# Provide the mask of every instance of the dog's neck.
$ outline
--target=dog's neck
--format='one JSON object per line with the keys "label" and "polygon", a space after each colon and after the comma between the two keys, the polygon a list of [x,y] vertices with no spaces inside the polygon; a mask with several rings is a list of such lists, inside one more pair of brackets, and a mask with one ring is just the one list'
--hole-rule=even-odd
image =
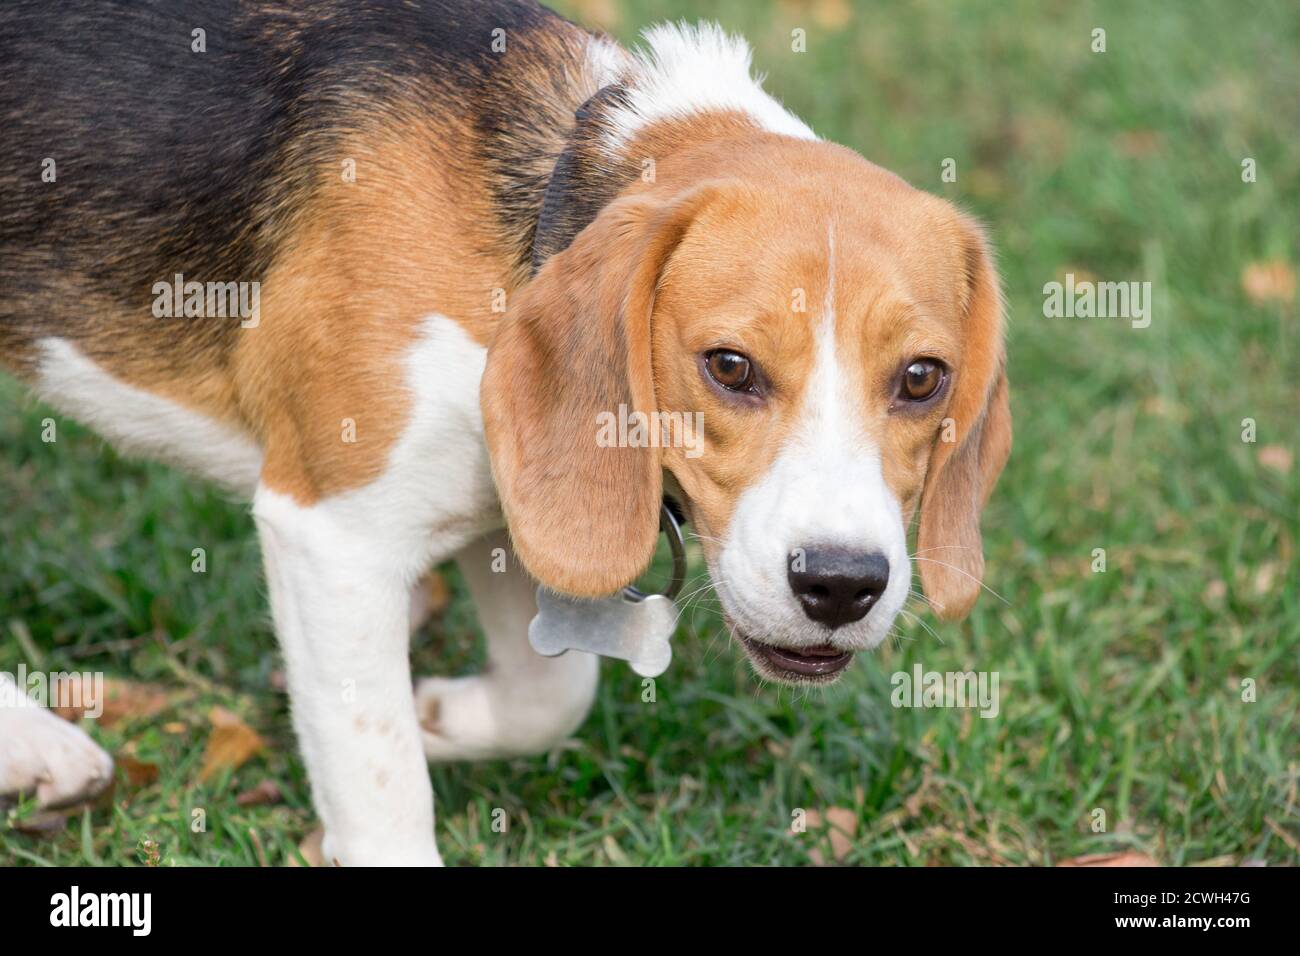
{"label": "dog's neck", "polygon": [[747,44],[712,27],[660,26],[645,33],[646,49],[631,54],[606,39],[576,29],[565,37],[561,63],[547,62],[544,75],[524,64],[522,71],[534,77],[546,75],[546,83],[528,90],[528,83],[502,83],[479,125],[492,136],[488,157],[494,197],[510,239],[511,271],[518,280],[527,280],[550,257],[564,250],[607,204],[640,178],[649,179],[670,154],[707,141],[761,130],[802,138],[816,138],[810,129],[764,92],[750,73],[750,53]]}

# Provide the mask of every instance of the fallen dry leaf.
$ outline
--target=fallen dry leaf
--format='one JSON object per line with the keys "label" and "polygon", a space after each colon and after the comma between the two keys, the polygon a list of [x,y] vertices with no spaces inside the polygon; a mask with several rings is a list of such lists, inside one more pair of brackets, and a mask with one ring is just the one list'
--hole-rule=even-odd
{"label": "fallen dry leaf", "polygon": [[1283,474],[1290,473],[1293,463],[1293,456],[1290,450],[1283,446],[1274,444],[1261,446],[1257,452],[1257,460],[1260,465]]}
{"label": "fallen dry leaf", "polygon": [[140,760],[128,754],[123,754],[116,757],[116,766],[124,772],[129,789],[140,789],[157,781],[161,771],[157,764]]}
{"label": "fallen dry leaf", "polygon": [[1058,867],[1159,867],[1158,863],[1146,855],[1133,851],[1123,851],[1117,853],[1085,855],[1062,861],[1057,864]]}
{"label": "fallen dry leaf", "polygon": [[[846,0],[778,0],[777,6],[783,19],[793,25],[806,27],[809,18],[819,27],[826,29],[840,29],[852,19],[852,11]],[[779,35],[785,39],[784,27]]]}
{"label": "fallen dry leaf", "polygon": [[282,791],[273,780],[264,780],[253,787],[239,794],[236,798],[237,805],[245,807],[269,805],[281,803],[283,799]]}
{"label": "fallen dry leaf", "polygon": [[831,31],[840,31],[851,22],[853,15],[853,10],[848,0],[815,0],[812,4],[812,16],[818,26]]}
{"label": "fallen dry leaf", "polygon": [[[7,825],[16,831],[40,838],[56,837],[64,831],[70,819],[80,816],[86,809],[103,810],[112,806],[117,791],[116,778],[112,778],[103,790],[90,799],[67,805],[36,810],[24,815],[18,815],[7,821]],[[4,813],[13,802],[6,798],[0,798],[0,821],[4,821]]]}
{"label": "fallen dry leaf", "polygon": [[38,810],[11,820],[8,826],[15,831],[29,836],[41,838],[50,838],[62,833],[72,812],[66,809],[59,810]]}
{"label": "fallen dry leaf", "polygon": [[1256,595],[1265,595],[1271,591],[1279,571],[1279,564],[1275,562],[1266,562],[1257,568],[1253,577],[1253,587]]}
{"label": "fallen dry leaf", "polygon": [[170,695],[163,686],[115,679],[105,679],[100,687],[82,680],[78,674],[73,674],[59,687],[58,698],[60,705],[54,708],[56,713],[65,720],[76,721],[103,708],[96,720],[102,727],[111,727],[125,720],[149,718],[165,710],[171,703]]}
{"label": "fallen dry leaf", "polygon": [[1142,407],[1144,411],[1150,414],[1177,422],[1186,422],[1189,417],[1188,409],[1184,405],[1161,396],[1153,395],[1144,400]]}
{"label": "fallen dry leaf", "polygon": [[1241,285],[1248,299],[1255,304],[1265,304],[1271,302],[1292,303],[1295,298],[1296,278],[1292,267],[1284,260],[1271,260],[1250,263],[1242,270]]}
{"label": "fallen dry leaf", "polygon": [[1202,596],[1203,602],[1210,606],[1214,606],[1222,603],[1227,596],[1228,590],[1226,582],[1218,578],[1209,581],[1204,590]]}
{"label": "fallen dry leaf", "polygon": [[1148,129],[1138,129],[1122,132],[1114,138],[1115,147],[1123,154],[1132,158],[1145,158],[1160,153],[1163,147],[1162,138],[1158,132]]}
{"label": "fallen dry leaf", "polygon": [[830,830],[830,835],[832,855],[836,862],[842,861],[848,854],[852,848],[852,840],[856,832],[858,821],[857,815],[852,809],[839,807],[831,807],[826,811],[827,823]]}
{"label": "fallen dry leaf", "polygon": [[[829,833],[832,862],[842,862],[852,849],[852,841],[857,829],[858,819],[857,814],[852,809],[840,807],[830,807],[823,813],[817,810],[806,810],[804,821],[807,831],[817,833],[824,832]],[[809,858],[814,866],[826,866],[826,859],[820,848],[815,847],[809,850]]]}
{"label": "fallen dry leaf", "polygon": [[265,745],[261,737],[238,717],[224,708],[214,707],[209,714],[209,720],[212,725],[203,757],[199,778],[200,782],[204,782],[223,769],[236,769],[264,749]]}

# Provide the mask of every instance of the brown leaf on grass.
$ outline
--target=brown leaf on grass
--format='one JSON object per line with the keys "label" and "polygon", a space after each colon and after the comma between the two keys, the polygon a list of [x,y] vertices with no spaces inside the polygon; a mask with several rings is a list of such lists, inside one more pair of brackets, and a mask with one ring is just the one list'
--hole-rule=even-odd
{"label": "brown leaf on grass", "polygon": [[1114,144],[1120,153],[1132,158],[1146,158],[1160,153],[1164,147],[1161,135],[1156,131],[1148,129],[1136,129],[1123,132],[1114,137]]}
{"label": "brown leaf on grass", "polygon": [[[850,808],[832,807],[823,812],[816,810],[806,810],[804,820],[807,831],[812,832],[829,834],[831,857],[831,862],[842,862],[852,849],[852,841],[857,829],[858,819],[857,813]],[[815,847],[809,850],[809,858],[814,866],[822,866],[828,864],[821,848]]]}
{"label": "brown leaf on grass", "polygon": [[1257,452],[1257,460],[1260,465],[1283,474],[1288,474],[1291,470],[1293,463],[1293,456],[1291,451],[1284,446],[1273,444],[1261,446]]}
{"label": "brown leaf on grass", "polygon": [[1271,591],[1279,573],[1280,565],[1276,562],[1265,562],[1256,568],[1252,580],[1254,590],[1257,595],[1266,595]]}
{"label": "brown leaf on grass", "polygon": [[813,19],[819,27],[830,31],[837,32],[843,29],[853,20],[853,10],[848,0],[814,0],[811,7]]}
{"label": "brown leaf on grass", "polygon": [[209,720],[212,726],[203,757],[199,778],[200,783],[206,781],[224,769],[236,769],[264,749],[265,745],[261,737],[238,717],[224,708],[214,707],[209,714]]}
{"label": "brown leaf on grass", "polygon": [[764,746],[771,755],[779,760],[783,759],[789,755],[789,744],[769,738],[764,738]]}
{"label": "brown leaf on grass", "polygon": [[111,727],[126,720],[149,718],[165,710],[171,703],[171,695],[160,685],[106,678],[98,688],[94,682],[84,682],[78,674],[72,674],[65,680],[61,680],[55,694],[56,704],[54,711],[65,720],[76,721],[88,716],[95,718],[102,727]]}
{"label": "brown leaf on grass", "polygon": [[17,816],[7,824],[11,829],[28,836],[47,839],[60,835],[66,828],[71,812],[65,808],[58,810],[37,810],[22,816]]}
{"label": "brown leaf on grass", "polygon": [[[87,810],[106,810],[112,806],[117,792],[117,782],[114,776],[103,790],[89,799],[57,807],[36,809],[24,814],[16,814],[8,819],[7,825],[15,831],[40,838],[54,838],[63,833],[70,820],[78,817]],[[5,812],[11,803],[8,799],[0,798],[0,826],[4,826]]]}
{"label": "brown leaf on grass", "polygon": [[854,13],[850,0],[779,0],[779,7],[784,18],[795,25],[806,24],[806,18],[810,17],[815,25],[820,29],[832,32],[840,32],[853,20]]}
{"label": "brown leaf on grass", "polygon": [[1282,260],[1269,260],[1250,263],[1244,269],[1241,276],[1241,283],[1244,293],[1251,302],[1257,305],[1273,302],[1291,303],[1295,300],[1296,276],[1290,264]]}
{"label": "brown leaf on grass", "polygon": [[826,811],[827,823],[830,833],[832,856],[836,862],[841,862],[852,849],[852,841],[857,829],[858,821],[857,815],[852,809],[840,807],[831,807]]}
{"label": "brown leaf on grass", "polygon": [[[806,830],[816,831],[821,829],[823,819],[821,813],[816,810],[806,810],[804,813],[803,823]],[[793,824],[788,832],[793,835],[797,835],[799,831],[794,830]]]}
{"label": "brown leaf on grass", "polygon": [[1226,582],[1218,578],[1214,578],[1208,582],[1202,594],[1202,600],[1207,606],[1214,607],[1221,605],[1227,596],[1228,590]]}
{"label": "brown leaf on grass", "polygon": [[1145,399],[1142,404],[1143,411],[1156,416],[1180,423],[1185,422],[1189,419],[1190,413],[1186,406],[1162,396],[1152,395]]}
{"label": "brown leaf on grass", "polygon": [[1117,853],[1085,855],[1058,862],[1057,867],[1158,867],[1159,865],[1155,860],[1143,854],[1133,851],[1123,851]]}
{"label": "brown leaf on grass", "polygon": [[116,756],[116,766],[124,772],[128,789],[141,789],[159,780],[160,769],[157,764],[141,760],[129,754],[124,754]]}
{"label": "brown leaf on grass", "polygon": [[283,800],[283,795],[277,784],[271,780],[264,780],[253,787],[239,794],[236,798],[237,806],[247,807],[280,804]]}

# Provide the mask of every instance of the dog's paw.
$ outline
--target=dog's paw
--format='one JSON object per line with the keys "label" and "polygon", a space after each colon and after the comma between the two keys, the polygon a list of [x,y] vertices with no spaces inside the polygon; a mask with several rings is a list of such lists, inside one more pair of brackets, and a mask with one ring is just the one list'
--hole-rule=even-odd
{"label": "dog's paw", "polygon": [[434,762],[490,758],[496,755],[496,726],[485,678],[476,675],[456,678],[433,677],[421,679],[415,687],[415,705],[421,729],[426,758]]}
{"label": "dog's paw", "polygon": [[112,782],[113,760],[82,729],[39,707],[0,708],[0,796],[9,797],[20,795],[33,796],[41,808],[55,808],[88,801],[104,790]]}
{"label": "dog's paw", "polygon": [[528,670],[509,674],[502,670],[457,678],[433,677],[420,680],[415,687],[415,704],[427,759],[434,762],[491,759],[542,754],[566,741],[583,722],[594,698],[599,665],[597,657],[584,654],[570,654],[556,659],[534,658]]}

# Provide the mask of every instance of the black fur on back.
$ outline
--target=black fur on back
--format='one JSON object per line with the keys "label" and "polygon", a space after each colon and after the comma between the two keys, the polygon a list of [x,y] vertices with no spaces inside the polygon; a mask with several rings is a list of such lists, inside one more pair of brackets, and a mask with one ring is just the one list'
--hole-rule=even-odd
{"label": "black fur on back", "polygon": [[[525,273],[532,255],[533,229],[554,161],[563,149],[578,101],[566,102],[565,65],[558,64],[549,89],[533,91],[513,87],[502,57],[492,51],[492,30],[503,28],[518,55],[555,56],[553,44],[530,43],[535,31],[567,23],[530,0],[57,0],[5,0],[0,5],[0,359],[36,334],[92,339],[100,352],[113,350],[87,303],[111,302],[148,316],[153,284],[179,273],[200,281],[251,281],[263,278],[312,181],[340,134],[398,102],[410,103],[413,88],[432,112],[453,98],[489,136],[482,155],[463,158],[486,166],[503,228]],[[180,322],[189,349],[226,349],[238,323]],[[57,182],[42,182],[42,159],[56,162]],[[191,51],[194,29],[205,30],[206,53]]]}

